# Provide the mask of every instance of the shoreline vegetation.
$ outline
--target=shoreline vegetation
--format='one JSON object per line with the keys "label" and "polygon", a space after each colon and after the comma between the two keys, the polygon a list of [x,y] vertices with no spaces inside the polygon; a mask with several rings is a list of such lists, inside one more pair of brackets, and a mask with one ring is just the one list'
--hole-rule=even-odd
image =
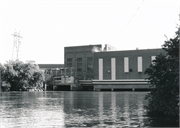
{"label": "shoreline vegetation", "polygon": [[155,86],[157,88],[153,88],[151,92],[147,95],[145,99],[148,99],[149,103],[148,106],[144,106],[147,110],[147,114],[150,118],[151,126],[154,127],[178,127],[179,125],[179,52],[180,32],[180,26],[175,34],[175,37],[165,41],[165,42],[162,46],[162,48],[165,52],[165,54],[160,54],[156,56],[156,58],[150,66],[150,67],[146,69],[145,74],[148,74],[149,77],[147,78],[150,82],[153,87]]}
{"label": "shoreline vegetation", "polygon": [[[10,91],[18,91],[25,90],[28,88],[33,88],[42,89],[43,87],[43,82],[45,79],[44,73],[43,70],[39,69],[39,66],[30,61],[28,61],[25,63],[19,60],[12,60],[8,61],[3,65],[0,64],[1,72],[1,80],[4,82],[2,83],[8,85]],[[2,87],[2,84],[1,85]]]}

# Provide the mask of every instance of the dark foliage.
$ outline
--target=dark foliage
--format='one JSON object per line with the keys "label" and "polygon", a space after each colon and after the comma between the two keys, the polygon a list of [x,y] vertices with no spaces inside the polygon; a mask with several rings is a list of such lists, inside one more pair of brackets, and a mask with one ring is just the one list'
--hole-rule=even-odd
{"label": "dark foliage", "polygon": [[52,89],[53,91],[53,77],[52,77],[46,81],[46,83],[48,86],[47,85],[47,90],[51,91]]}
{"label": "dark foliage", "polygon": [[151,85],[155,87],[145,98],[149,100],[149,104],[150,105],[146,106],[148,116],[150,117],[151,126],[160,127],[178,127],[179,125],[179,41],[180,41],[178,32],[176,32],[176,36],[172,39],[167,40],[163,46],[162,50],[166,51],[162,54],[157,55],[156,58],[153,62],[147,70],[146,68],[145,74],[148,74]]}

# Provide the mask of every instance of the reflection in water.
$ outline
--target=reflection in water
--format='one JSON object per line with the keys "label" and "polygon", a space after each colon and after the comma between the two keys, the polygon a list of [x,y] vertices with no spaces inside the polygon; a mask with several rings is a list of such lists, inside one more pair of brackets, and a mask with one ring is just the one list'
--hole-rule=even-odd
{"label": "reflection in water", "polygon": [[101,91],[99,94],[99,121],[101,125],[104,124],[103,119],[103,93]]}
{"label": "reflection in water", "polygon": [[111,98],[111,104],[112,116],[111,115],[112,119],[112,120],[116,121],[117,116],[116,109],[116,93],[112,93]]}
{"label": "reflection in water", "polygon": [[138,94],[138,116],[140,124],[140,126],[143,126],[143,112],[144,114],[143,108],[143,104],[142,100],[143,102],[142,96],[141,98]]}
{"label": "reflection in water", "polygon": [[146,118],[147,120],[145,109],[144,111],[143,105],[146,105],[148,103],[144,99],[146,92],[73,92],[16,92],[0,93],[0,128],[15,127],[49,127],[110,127],[144,127],[144,122]]}
{"label": "reflection in water", "polygon": [[129,112],[129,95],[125,94],[124,99],[125,103],[124,104],[124,111],[123,116],[125,119],[125,126],[129,126],[130,125]]}

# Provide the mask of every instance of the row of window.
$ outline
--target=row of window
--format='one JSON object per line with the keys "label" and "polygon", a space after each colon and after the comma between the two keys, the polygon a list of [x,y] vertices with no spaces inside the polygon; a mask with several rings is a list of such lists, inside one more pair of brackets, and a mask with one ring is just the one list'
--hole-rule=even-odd
{"label": "row of window", "polygon": [[[114,80],[116,79],[116,60],[115,58],[111,58],[111,79]],[[103,80],[103,60],[101,57],[99,60],[99,80]],[[140,56],[138,57],[137,58],[137,68],[138,72],[143,72],[142,57]],[[124,57],[124,72],[127,73],[132,70],[129,69],[129,57]],[[151,56],[151,60],[152,62],[155,58],[155,56]]]}
{"label": "row of window", "polygon": [[[143,71],[142,62],[142,57],[137,57],[137,68],[138,72],[142,72]],[[127,72],[129,72],[129,58],[128,57],[124,57],[124,70],[125,74]]]}
{"label": "row of window", "polygon": [[[83,59],[81,58],[77,58],[76,60],[77,68],[77,72],[82,72],[83,70]],[[129,69],[129,57],[124,57],[124,72],[126,73],[131,72],[131,69]],[[138,57],[137,58],[137,71],[139,72],[143,72],[142,57],[140,56]],[[93,66],[93,57],[87,57],[87,71],[88,71],[92,70]],[[116,62],[115,58],[111,58],[111,74],[114,74],[115,70],[115,62],[116,64],[115,60]],[[73,67],[73,59],[71,58],[67,58],[67,67]],[[99,59],[99,72],[102,72],[103,70],[103,59]],[[155,59],[155,56],[151,56],[151,61]],[[114,77],[113,75],[112,77]]]}
{"label": "row of window", "polygon": [[72,67],[72,58],[67,58],[67,67]]}
{"label": "row of window", "polygon": [[[138,57],[137,58],[137,70],[138,72],[142,72],[143,70],[142,61],[142,57],[140,56]],[[130,71],[129,66],[129,57],[124,57],[124,71],[125,73]],[[151,56],[151,61],[155,60],[155,57],[157,56]],[[115,63],[114,60],[115,62],[115,58],[113,58],[110,60],[114,62],[111,63]]]}
{"label": "row of window", "polygon": [[[76,61],[77,66],[77,70],[78,72],[82,72],[83,70],[83,58],[77,58]],[[87,71],[90,71],[93,67],[93,57],[87,57]],[[73,59],[71,58],[67,58],[67,67],[73,67]]]}

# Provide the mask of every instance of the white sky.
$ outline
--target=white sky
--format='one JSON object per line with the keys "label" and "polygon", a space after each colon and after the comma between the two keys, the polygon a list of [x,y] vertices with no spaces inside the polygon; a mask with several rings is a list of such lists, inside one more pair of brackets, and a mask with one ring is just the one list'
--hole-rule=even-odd
{"label": "white sky", "polygon": [[[179,21],[180,5],[179,0],[106,0],[32,0],[1,0],[0,7],[0,62],[4,63],[12,58],[13,44],[14,42],[12,34],[16,31],[20,32],[21,36],[23,37],[19,55],[21,60],[25,61],[28,60],[33,60],[39,64],[64,64],[64,47],[69,46],[96,44],[109,44],[116,47],[119,50],[129,50],[138,48],[141,49],[160,48],[165,39],[164,35],[166,35],[170,38],[172,38],[176,29],[176,25]],[[135,10],[140,6],[139,11]]]}

